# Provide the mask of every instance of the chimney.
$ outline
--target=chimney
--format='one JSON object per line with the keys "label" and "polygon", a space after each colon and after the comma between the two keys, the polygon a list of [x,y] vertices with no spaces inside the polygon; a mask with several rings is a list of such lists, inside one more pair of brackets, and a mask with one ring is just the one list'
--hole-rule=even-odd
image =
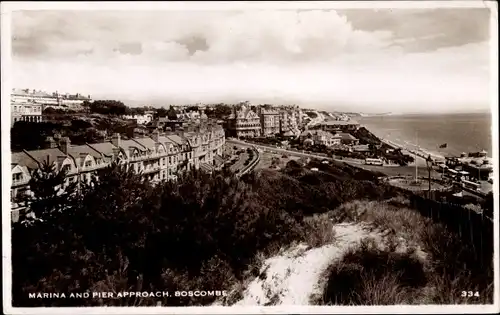
{"label": "chimney", "polygon": [[157,129],[153,132],[152,139],[156,142],[160,141],[159,140],[160,133],[158,129]]}
{"label": "chimney", "polygon": [[120,148],[118,147],[113,147],[112,151],[113,155],[113,159],[116,159],[118,156],[120,152]]}
{"label": "chimney", "polygon": [[45,147],[48,148],[56,148],[57,146],[56,142],[53,137],[47,137],[45,141]]}
{"label": "chimney", "polygon": [[181,137],[184,135],[184,131],[182,127],[179,127],[176,131],[175,129],[175,134]]}
{"label": "chimney", "polygon": [[120,134],[118,133],[114,133],[111,139],[111,143],[115,146],[118,147],[120,147],[121,141]]}
{"label": "chimney", "polygon": [[69,150],[71,146],[71,142],[69,138],[67,137],[63,137],[60,141],[60,148],[63,153],[68,154]]}

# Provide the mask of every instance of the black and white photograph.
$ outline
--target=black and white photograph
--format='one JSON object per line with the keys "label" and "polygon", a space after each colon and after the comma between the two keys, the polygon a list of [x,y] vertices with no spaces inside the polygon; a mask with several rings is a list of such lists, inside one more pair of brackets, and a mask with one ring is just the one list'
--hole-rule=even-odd
{"label": "black and white photograph", "polygon": [[483,313],[499,311],[498,236],[498,9],[495,1],[347,1],[67,2],[2,2],[2,154],[3,302],[5,314],[77,314],[120,313],[135,314],[228,313],[433,313],[458,312]]}

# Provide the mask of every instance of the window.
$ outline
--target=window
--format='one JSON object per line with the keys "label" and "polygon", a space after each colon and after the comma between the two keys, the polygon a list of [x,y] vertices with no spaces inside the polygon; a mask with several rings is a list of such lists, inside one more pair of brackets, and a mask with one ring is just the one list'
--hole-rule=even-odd
{"label": "window", "polygon": [[71,165],[67,164],[62,167],[62,171],[70,171],[71,169]]}
{"label": "window", "polygon": [[85,167],[91,167],[92,165],[92,161],[86,161],[85,163]]}
{"label": "window", "polygon": [[21,173],[17,173],[13,174],[13,181],[18,181],[22,180],[23,176],[23,174]]}

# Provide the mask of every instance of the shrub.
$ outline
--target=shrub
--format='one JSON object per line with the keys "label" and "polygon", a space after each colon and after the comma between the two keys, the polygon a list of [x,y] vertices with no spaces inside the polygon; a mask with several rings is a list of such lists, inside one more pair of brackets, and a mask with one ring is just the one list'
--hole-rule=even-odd
{"label": "shrub", "polygon": [[[422,303],[450,304],[467,303],[487,304],[493,302],[493,265],[492,249],[485,239],[480,249],[471,242],[469,232],[465,230],[461,234],[450,231],[446,226],[435,223],[429,218],[423,216],[413,209],[409,209],[408,199],[400,196],[383,202],[365,201],[355,201],[345,204],[331,212],[333,217],[337,222],[345,220],[372,224],[377,229],[405,239],[405,243],[411,246],[417,245],[425,255],[427,261],[432,262],[427,266],[428,282],[426,289],[421,294]],[[465,299],[460,296],[464,286],[468,288],[467,291],[482,292],[479,297],[473,297]]]}
{"label": "shrub", "polygon": [[332,221],[329,217],[329,214],[325,213],[326,214],[316,214],[310,217],[306,217],[303,224],[306,225],[304,229],[305,233],[304,237],[307,244],[312,247],[318,247],[329,244],[333,243],[335,240],[335,235],[334,226]]}
{"label": "shrub", "polygon": [[330,266],[328,271],[327,282],[322,303],[327,304],[354,305],[389,305],[406,304],[414,302],[416,297],[415,290],[425,285],[427,280],[424,271],[423,264],[411,253],[399,253],[389,250],[380,250],[373,241],[364,239],[359,246],[351,249],[343,256],[342,260]]}
{"label": "shrub", "polygon": [[[279,244],[288,244],[301,237],[301,224],[285,211],[276,211],[260,199],[250,186],[253,180],[249,178],[249,184],[230,175],[221,173],[207,174],[195,171],[179,177],[176,182],[168,182],[152,187],[138,176],[119,168],[112,168],[99,173],[99,181],[83,189],[77,200],[72,201],[64,211],[53,213],[49,220],[30,226],[14,225],[12,234],[13,250],[13,289],[14,305],[32,306],[97,305],[102,302],[93,299],[83,300],[60,299],[56,300],[36,300],[27,298],[27,293],[39,290],[60,290],[66,293],[89,290],[98,286],[123,290],[168,290],[174,288],[205,288],[210,289],[227,288],[241,276],[256,253]],[[163,300],[164,305],[177,305],[210,304],[215,298],[188,299]],[[155,305],[159,299],[146,298],[135,302],[141,305]],[[105,305],[114,305],[114,300],[104,300]]]}

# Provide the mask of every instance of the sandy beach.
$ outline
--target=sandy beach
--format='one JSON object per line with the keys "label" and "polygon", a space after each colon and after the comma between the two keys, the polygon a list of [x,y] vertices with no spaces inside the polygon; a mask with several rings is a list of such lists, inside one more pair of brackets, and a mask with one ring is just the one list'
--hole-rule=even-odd
{"label": "sandy beach", "polygon": [[389,140],[401,147],[411,150],[419,150],[424,155],[431,154],[432,158],[443,159],[448,156],[460,156],[461,153],[478,152],[483,150],[487,150],[487,155],[491,157],[492,150],[491,127],[491,117],[487,114],[454,114],[432,115],[407,115],[372,117],[365,117],[359,119],[360,124],[379,138]]}

